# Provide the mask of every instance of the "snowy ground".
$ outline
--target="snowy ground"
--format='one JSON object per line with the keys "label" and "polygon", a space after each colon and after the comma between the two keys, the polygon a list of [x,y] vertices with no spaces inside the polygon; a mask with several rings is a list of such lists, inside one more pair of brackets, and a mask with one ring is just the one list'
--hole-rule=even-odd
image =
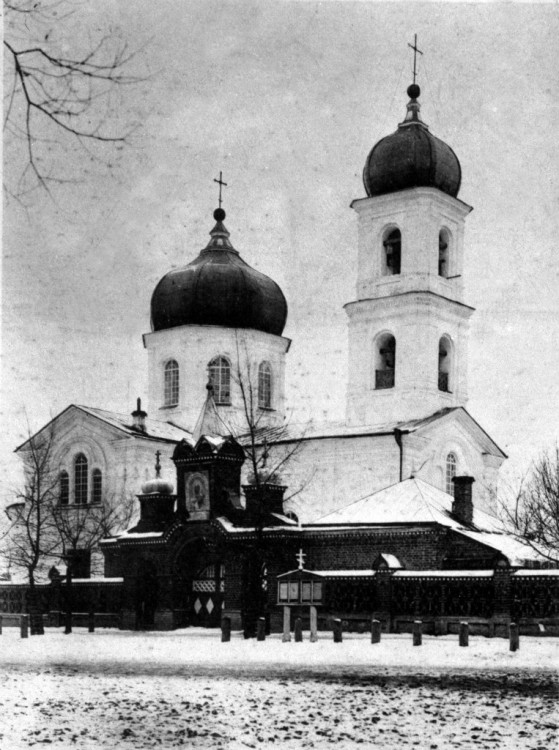
{"label": "snowy ground", "polygon": [[330,634],[322,633],[318,643],[281,643],[281,636],[272,636],[265,642],[245,641],[236,633],[229,644],[221,644],[219,631],[191,630],[168,633],[139,633],[104,631],[88,634],[79,628],[67,637],[55,630],[23,641],[14,627],[0,635],[0,748],[8,750],[31,747],[128,748],[177,747],[229,749],[260,748],[374,748],[465,749],[550,750],[557,747],[559,719],[556,711],[559,641],[549,638],[522,638],[519,652],[511,653],[505,639],[470,638],[470,648],[459,648],[456,636],[424,638],[423,646],[413,648],[410,635],[385,635],[380,645],[371,645],[367,636],[346,636],[343,644],[333,644]]}

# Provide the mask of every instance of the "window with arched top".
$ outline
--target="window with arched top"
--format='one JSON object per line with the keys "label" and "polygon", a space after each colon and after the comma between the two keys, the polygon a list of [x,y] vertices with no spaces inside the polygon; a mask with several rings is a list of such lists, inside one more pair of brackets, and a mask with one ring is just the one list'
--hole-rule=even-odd
{"label": "window with arched top", "polygon": [[172,359],[165,364],[164,371],[164,406],[168,407],[178,405],[179,399],[179,366],[176,360]]}
{"label": "window with arched top", "polygon": [[439,233],[439,244],[438,267],[438,275],[447,279],[450,274],[449,269],[449,255],[450,237],[448,232],[446,229],[442,229]]}
{"label": "window with arched top", "polygon": [[59,501],[61,505],[68,505],[69,501],[69,493],[70,487],[69,480],[69,476],[67,471],[61,471],[59,477]]}
{"label": "window with arched top", "polygon": [[453,479],[457,473],[457,459],[454,453],[450,452],[446,457],[445,468],[445,490],[448,494],[453,495],[454,493],[454,486]]}
{"label": "window with arched top", "polygon": [[87,504],[88,500],[88,460],[82,452],[75,457],[74,464],[74,500],[75,504]]}
{"label": "window with arched top", "polygon": [[393,388],[395,384],[395,371],[396,341],[394,336],[388,332],[378,337],[375,343],[375,389],[384,389]]}
{"label": "window with arched top", "polygon": [[439,339],[438,362],[438,389],[443,392],[451,393],[452,352],[452,348],[450,340],[445,335]]}
{"label": "window with arched top", "polygon": [[258,405],[262,408],[271,408],[272,404],[272,373],[270,364],[267,361],[260,363],[258,371]]}
{"label": "window with arched top", "polygon": [[228,360],[224,356],[220,356],[213,359],[208,365],[209,375],[209,381],[213,388],[214,400],[217,405],[231,405],[231,366]]}
{"label": "window with arched top", "polygon": [[102,501],[102,471],[98,468],[94,468],[92,474],[92,497],[91,501],[95,504],[100,504]]}
{"label": "window with arched top", "polygon": [[384,236],[383,241],[382,274],[386,276],[400,274],[401,268],[401,233],[399,229],[395,228],[387,231]]}

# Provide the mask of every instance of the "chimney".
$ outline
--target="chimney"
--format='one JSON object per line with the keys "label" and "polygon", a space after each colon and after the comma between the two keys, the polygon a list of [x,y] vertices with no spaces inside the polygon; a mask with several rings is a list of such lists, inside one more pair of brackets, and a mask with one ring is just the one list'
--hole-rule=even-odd
{"label": "chimney", "polygon": [[134,420],[133,425],[133,429],[139,432],[145,433],[146,429],[145,420],[147,416],[147,413],[141,409],[141,400],[139,397],[137,400],[137,407],[135,411],[131,415]]}
{"label": "chimney", "polygon": [[476,480],[472,477],[466,476],[455,476],[452,480],[454,484],[454,498],[452,506],[452,512],[459,520],[467,524],[472,524],[473,519],[472,483]]}

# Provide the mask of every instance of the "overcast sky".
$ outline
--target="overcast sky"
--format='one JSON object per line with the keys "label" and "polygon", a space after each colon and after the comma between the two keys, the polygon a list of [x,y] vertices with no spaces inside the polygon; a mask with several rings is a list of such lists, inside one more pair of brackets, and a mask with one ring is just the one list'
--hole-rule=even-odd
{"label": "overcast sky", "polygon": [[[226,222],[233,243],[247,262],[271,276],[281,285],[290,306],[286,335],[293,339],[287,370],[288,398],[297,415],[339,419],[344,414],[347,353],[345,303],[354,299],[357,249],[356,217],[348,204],[365,194],[360,176],[369,150],[404,118],[413,61],[407,44],[417,32],[422,55],[420,70],[422,115],[433,133],[451,145],[461,161],[463,176],[460,198],[474,207],[466,224],[465,257],[466,302],[477,308],[470,327],[469,410],[521,469],[535,453],[559,439],[559,248],[558,67],[559,11],[557,5],[336,2],[193,2],[186,0],[123,3],[98,0],[84,5],[56,31],[69,51],[108,29],[119,31],[139,53],[131,70],[150,78],[119,96],[116,123],[142,122],[129,147],[117,153],[108,177],[81,155],[68,150],[64,170],[89,170],[84,183],[55,188],[56,204],[45,195],[31,196],[27,210],[11,199],[4,208],[2,464],[5,481],[12,476],[13,449],[26,435],[25,411],[34,430],[72,402],[130,413],[138,396],[147,396],[147,359],[140,335],[149,330],[149,302],[155,284],[164,273],[193,259],[207,242],[218,194],[212,179],[224,171]],[[6,172],[17,171],[18,153],[6,148]]]}

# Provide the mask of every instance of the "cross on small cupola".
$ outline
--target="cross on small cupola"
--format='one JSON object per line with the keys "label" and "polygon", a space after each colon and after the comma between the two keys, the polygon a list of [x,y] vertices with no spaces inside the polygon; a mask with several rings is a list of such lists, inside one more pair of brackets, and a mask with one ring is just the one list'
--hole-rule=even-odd
{"label": "cross on small cupola", "polygon": [[222,206],[222,187],[224,187],[229,186],[222,179],[222,172],[220,169],[219,179],[214,178],[213,182],[216,182],[219,186],[219,195],[218,199],[219,203],[219,207],[221,210]]}
{"label": "cross on small cupola", "polygon": [[161,467],[160,461],[161,453],[158,449],[155,454],[156,458],[155,471],[157,479],[158,478],[160,477]]}
{"label": "cross on small cupola", "polygon": [[297,552],[296,558],[298,562],[298,568],[299,570],[303,570],[304,563],[305,561],[306,555],[303,551],[301,547],[298,553]]}

